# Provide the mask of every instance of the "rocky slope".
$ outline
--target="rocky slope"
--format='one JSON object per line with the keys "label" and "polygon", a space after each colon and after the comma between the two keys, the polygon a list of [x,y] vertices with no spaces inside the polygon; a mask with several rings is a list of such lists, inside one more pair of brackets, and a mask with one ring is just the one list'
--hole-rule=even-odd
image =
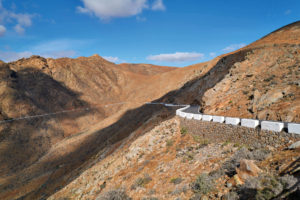
{"label": "rocky slope", "polygon": [[121,64],[117,65],[121,67],[121,69],[122,69],[136,73],[146,75],[153,75],[160,74],[166,72],[172,71],[173,70],[177,68],[169,67],[165,67],[148,64],[135,64],[123,63]]}
{"label": "rocky slope", "polygon": [[[255,199],[256,193],[244,194],[256,181],[260,180],[257,175],[271,177],[278,185],[279,189],[266,184],[266,189],[274,190],[274,197],[282,191],[282,186],[279,180],[289,185],[284,187],[290,187],[296,185],[297,177],[285,175],[287,171],[294,171],[290,174],[300,173],[296,170],[299,158],[299,150],[283,150],[282,146],[277,148],[271,146],[259,147],[255,144],[249,145],[230,141],[216,142],[203,137],[201,132],[193,133],[188,130],[194,126],[181,126],[179,118],[175,117],[161,123],[143,134],[138,130],[119,143],[106,149],[105,158],[98,155],[96,163],[83,173],[76,179],[49,198],[50,200],[61,199],[93,199],[104,200],[118,198],[125,199],[126,195],[134,199],[196,199],[239,199],[239,194],[241,199]],[[260,196],[265,193],[259,187],[253,186],[253,190],[257,190]],[[285,178],[275,179],[281,171]],[[252,181],[243,186],[245,180]],[[150,125],[153,121],[148,121],[145,126]],[[294,192],[289,199],[293,199]],[[140,129],[145,129],[144,125]]]}
{"label": "rocky slope", "polygon": [[[138,184],[127,193],[136,199],[146,196],[150,197],[153,189],[160,198],[167,199],[180,196],[184,199],[194,196],[193,190],[186,189],[190,182],[195,180],[195,176],[203,172],[216,169],[238,149],[232,144],[224,149],[220,143],[211,143],[207,146],[205,141],[199,141],[205,148],[198,148],[197,137],[191,136],[181,136],[178,119],[173,118],[175,110],[143,104],[153,100],[184,104],[200,104],[203,113],[264,119],[300,122],[300,89],[299,85],[300,21],[278,30],[240,50],[216,58],[208,62],[181,68],[170,68],[141,64],[126,64],[116,65],[96,55],[89,57],[53,59],[46,59],[36,56],[10,63],[0,63],[0,116],[2,120],[63,110],[82,109],[76,112],[18,121],[0,124],[0,199],[44,199],[52,195],[52,199],[66,198],[75,199],[95,198],[104,192],[124,185],[128,186]],[[230,190],[223,187],[228,178],[220,179],[221,191],[217,199]],[[182,178],[177,192],[173,193],[177,185],[172,182]],[[291,154],[297,159],[296,152],[289,153],[283,152],[282,155]],[[105,104],[124,102],[114,106],[105,106]],[[185,158],[175,156],[182,150]],[[190,147],[193,154],[188,154]],[[165,185],[168,190],[162,190]]]}
{"label": "rocky slope", "polygon": [[[1,123],[0,128],[0,183],[1,199],[5,198],[10,199],[32,194],[38,196],[42,190],[41,185],[52,185],[51,193],[57,187],[56,182],[60,185],[63,181],[56,178],[66,175],[83,164],[99,151],[108,143],[107,139],[114,133],[116,140],[122,139],[139,126],[161,108],[152,108],[139,107],[146,102],[154,100],[169,91],[180,87],[189,78],[179,76],[180,72],[172,74],[180,80],[175,84],[162,87],[164,83],[159,74],[173,71],[177,68],[169,68],[156,66],[152,69],[147,65],[142,65],[145,72],[133,65],[126,67],[116,65],[105,60],[97,55],[88,58],[82,57],[75,59],[64,58],[60,59],[46,59],[36,56],[7,64],[2,62],[0,68],[1,73],[0,86],[1,99],[0,108],[0,120],[8,120],[26,116],[40,115],[59,112],[63,110],[69,111],[76,110],[76,112],[69,112],[37,118]],[[136,123],[127,124],[137,116],[141,116]],[[55,177],[53,181],[46,180],[51,176]],[[107,105],[120,102],[124,104]],[[193,75],[193,71],[189,70],[188,74]],[[66,166],[63,168],[56,168],[59,166]]]}
{"label": "rocky slope", "polygon": [[208,73],[186,84],[184,88],[169,95],[169,99],[177,99],[178,102],[183,102],[190,103],[195,102],[202,105],[202,112],[209,114],[228,116],[232,116],[248,118],[252,118],[291,122],[300,122],[300,21],[282,28],[251,44],[235,52],[220,56],[217,61]]}

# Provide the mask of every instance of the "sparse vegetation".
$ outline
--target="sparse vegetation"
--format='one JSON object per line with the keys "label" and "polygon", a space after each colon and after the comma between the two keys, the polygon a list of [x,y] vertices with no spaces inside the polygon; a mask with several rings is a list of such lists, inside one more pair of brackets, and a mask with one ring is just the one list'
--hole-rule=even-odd
{"label": "sparse vegetation", "polygon": [[176,178],[171,178],[170,182],[176,185],[181,183],[183,180],[182,178],[178,177]]}
{"label": "sparse vegetation", "polygon": [[[1,191],[0,198],[15,199],[27,194],[33,199],[109,199],[113,200],[137,198],[146,200],[167,199],[183,200],[195,195],[192,199],[282,199],[293,188],[299,189],[299,151],[282,149],[299,138],[296,134],[288,134],[286,129],[280,133],[267,132],[256,129],[175,117],[175,109],[166,105],[141,105],[141,101],[156,102],[185,103],[199,106],[202,113],[243,118],[256,118],[262,120],[274,120],[299,122],[300,118],[297,105],[299,104],[300,44],[290,45],[294,42],[299,43],[300,23],[289,31],[277,31],[275,37],[263,40],[240,50],[217,58],[210,62],[195,65],[182,70],[169,73],[157,66],[123,64],[119,66],[98,57],[71,59],[26,59],[1,66],[1,103],[0,118],[24,116],[73,109],[77,112],[63,113],[51,117],[31,118],[17,122],[2,124],[0,134],[2,162],[1,173],[5,176],[1,180]],[[131,102],[107,107],[100,105],[99,109],[81,110],[99,103],[118,103],[118,101]],[[240,161],[243,159],[256,160],[257,169],[253,162]],[[279,177],[278,173],[295,174]],[[235,186],[245,181],[247,179],[245,186]],[[127,189],[113,189],[122,185]],[[276,49],[272,47],[272,42],[277,43]],[[259,177],[249,179],[259,173]],[[137,101],[130,101],[134,96]],[[255,142],[260,147],[253,147]],[[242,144],[250,144],[250,148]],[[180,163],[181,159],[188,163]],[[151,175],[144,174],[145,170]],[[202,71],[201,76],[196,74]]]}
{"label": "sparse vegetation", "polygon": [[179,146],[177,143],[176,148],[176,150],[177,152],[181,150],[180,144]]}
{"label": "sparse vegetation", "polygon": [[188,186],[186,185],[181,186],[183,187],[177,186],[176,186],[175,190],[170,193],[173,195],[177,195],[177,196],[181,194],[182,193],[186,193],[188,189]]}
{"label": "sparse vegetation", "polygon": [[230,192],[222,196],[222,199],[225,200],[238,200],[239,198],[238,194],[236,192],[232,191],[233,192]]}
{"label": "sparse vegetation", "polygon": [[284,189],[289,189],[294,186],[297,182],[297,178],[296,178],[293,176],[287,174],[281,177],[279,177],[279,180],[281,184],[282,184]]}
{"label": "sparse vegetation", "polygon": [[105,193],[104,194],[97,197],[96,200],[131,200],[133,199],[129,197],[126,193],[124,189],[114,189],[116,190],[111,190]]}
{"label": "sparse vegetation", "polygon": [[145,187],[145,185],[147,185],[150,181],[151,183],[152,179],[148,174],[144,174],[144,177],[141,177],[137,179],[136,180],[135,182],[131,187],[132,190],[136,189],[138,187]]}
{"label": "sparse vegetation", "polygon": [[142,198],[142,200],[160,200],[158,198],[154,197],[146,197]]}
{"label": "sparse vegetation", "polygon": [[204,173],[200,175],[199,175],[195,181],[195,182],[192,183],[191,186],[192,191],[197,194],[207,194],[213,191],[214,187],[214,185],[213,181],[210,176],[207,175],[209,174]]}
{"label": "sparse vegetation", "polygon": [[102,183],[100,186],[101,190],[103,190],[106,186],[106,182]]}
{"label": "sparse vegetation", "polygon": [[261,200],[259,199],[267,200],[275,198],[285,190],[289,189],[297,183],[297,179],[293,176],[287,175],[283,177],[277,177],[273,175],[269,174],[265,174],[258,177],[251,178],[246,180],[245,184],[239,187],[238,192],[241,200],[242,199],[256,199]]}
{"label": "sparse vegetation", "polygon": [[172,139],[170,139],[166,141],[166,146],[169,147],[173,146],[174,142]]}
{"label": "sparse vegetation", "polygon": [[265,149],[257,149],[253,151],[252,154],[254,160],[262,161],[266,159],[266,158],[270,153],[270,151]]}
{"label": "sparse vegetation", "polygon": [[188,132],[186,128],[184,127],[182,127],[180,131],[181,135],[183,135],[183,136],[187,134]]}
{"label": "sparse vegetation", "polygon": [[186,153],[185,159],[189,161],[190,161],[194,159],[194,155],[193,154],[188,152],[189,153]]}
{"label": "sparse vegetation", "polygon": [[264,82],[269,82],[275,78],[275,75],[271,75],[271,76],[265,79],[264,78]]}
{"label": "sparse vegetation", "polygon": [[240,161],[240,160],[245,159],[252,159],[253,157],[251,153],[247,148],[243,147],[237,151],[229,160],[225,161],[225,162],[222,167],[227,175],[231,177],[232,176],[235,174],[235,170],[238,165],[239,165]]}
{"label": "sparse vegetation", "polygon": [[244,89],[243,93],[244,95],[248,95],[249,91],[245,91]]}
{"label": "sparse vegetation", "polygon": [[231,142],[227,140],[228,141],[226,141],[220,146],[224,147],[231,143]]}
{"label": "sparse vegetation", "polygon": [[234,143],[233,147],[240,147],[240,144],[238,143]]}
{"label": "sparse vegetation", "polygon": [[199,143],[198,149],[201,148],[205,147],[206,146],[210,143],[209,140],[205,139],[198,135],[192,135],[194,141],[198,143]]}

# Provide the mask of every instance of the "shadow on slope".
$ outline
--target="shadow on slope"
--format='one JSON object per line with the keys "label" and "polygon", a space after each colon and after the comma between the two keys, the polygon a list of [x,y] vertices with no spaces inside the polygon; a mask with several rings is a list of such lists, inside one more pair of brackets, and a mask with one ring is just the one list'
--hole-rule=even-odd
{"label": "shadow on slope", "polygon": [[[2,86],[1,97],[0,114],[4,120],[24,116],[37,115],[82,107],[88,107],[89,104],[79,99],[80,95],[72,91],[39,70],[31,68],[27,68],[16,72],[8,68],[8,66],[0,66],[0,72],[3,72],[0,82]],[[47,152],[53,143],[63,139],[65,136],[60,122],[66,119],[74,120],[81,116],[87,115],[87,110],[74,113],[66,113],[55,116],[47,116],[40,118],[34,118],[9,122],[0,124],[0,175],[1,179],[18,172],[31,165]],[[4,188],[0,186],[0,192]]]}
{"label": "shadow on slope", "polygon": [[[35,188],[29,193],[23,196],[24,199],[36,199],[49,197],[54,192],[66,185],[79,176],[82,172],[91,167],[89,164],[93,163],[94,157],[96,155],[108,145],[112,145],[117,143],[128,136],[156,115],[155,120],[156,123],[150,125],[149,130],[162,121],[174,116],[175,110],[165,108],[161,105],[144,105],[136,109],[128,111],[115,123],[105,128],[94,133],[86,138],[85,140],[80,142],[80,147],[78,147],[73,151],[58,158],[49,161],[45,161],[39,169],[43,169],[38,174],[42,174],[50,170],[51,173],[39,188]],[[64,167],[57,167],[62,166]]]}
{"label": "shadow on slope", "polygon": [[188,82],[181,88],[177,90],[170,92],[161,98],[156,101],[159,102],[168,102],[173,103],[184,104],[199,105],[202,112],[203,112],[204,102],[202,98],[205,92],[211,88],[212,88],[224,78],[228,74],[231,67],[237,62],[241,62],[246,59],[247,53],[251,51],[251,49],[245,49],[229,55],[222,57],[207,73],[200,77],[195,79]]}
{"label": "shadow on slope", "polygon": [[[38,187],[31,188],[28,193],[23,193],[20,197],[23,199],[44,199],[48,197],[56,191],[68,184],[75,179],[85,170],[92,166],[93,160],[97,160],[94,156],[100,152],[108,145],[116,144],[128,136],[151,119],[156,122],[148,126],[148,130],[163,121],[175,116],[175,108],[167,109],[160,105],[142,105],[144,106],[125,112],[117,122],[86,137],[74,151],[67,153],[60,157],[45,161],[39,164],[38,171],[33,174],[28,175],[27,182],[20,182],[14,186],[10,192],[12,194],[16,192],[17,188],[37,178],[43,174],[48,173],[47,178],[40,182],[39,183]],[[216,65],[212,67],[210,71],[202,76],[188,82],[181,88],[175,91],[172,91],[160,98],[155,101],[157,102],[164,102],[186,104],[201,104],[201,99],[204,92],[219,82],[228,72],[231,67],[234,63],[243,61],[246,57],[247,51],[241,51],[234,54],[223,57]],[[22,173],[15,179],[22,179]],[[194,92],[196,88],[199,92]],[[27,174],[24,170],[23,174]]]}

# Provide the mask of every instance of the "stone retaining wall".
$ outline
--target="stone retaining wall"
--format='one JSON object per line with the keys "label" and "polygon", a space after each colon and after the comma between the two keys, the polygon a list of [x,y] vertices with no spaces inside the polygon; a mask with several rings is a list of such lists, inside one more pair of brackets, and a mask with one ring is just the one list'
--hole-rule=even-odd
{"label": "stone retaining wall", "polygon": [[[177,115],[184,118],[192,119],[196,119],[206,121],[210,121],[229,124],[239,125],[241,122],[241,126],[249,128],[257,128],[259,125],[262,130],[273,131],[281,132],[285,127],[287,131],[287,132],[293,134],[299,134],[300,136],[300,124],[298,123],[291,123],[281,122],[271,121],[252,119],[243,119],[220,116],[207,115],[199,113],[195,114],[188,111],[187,110],[192,106],[186,106],[176,111],[176,115]],[[201,116],[198,115],[203,115]]]}
{"label": "stone retaining wall", "polygon": [[277,147],[300,140],[300,134],[293,134],[282,131],[281,132],[277,132],[262,130],[259,128],[254,129],[240,126],[230,125],[222,123],[215,122],[199,121],[200,120],[182,118],[180,117],[181,124],[181,128],[187,129],[188,133],[199,135],[208,140],[212,142],[232,142],[240,144],[244,144],[252,146],[254,145],[258,147],[265,147],[268,145],[275,147]]}

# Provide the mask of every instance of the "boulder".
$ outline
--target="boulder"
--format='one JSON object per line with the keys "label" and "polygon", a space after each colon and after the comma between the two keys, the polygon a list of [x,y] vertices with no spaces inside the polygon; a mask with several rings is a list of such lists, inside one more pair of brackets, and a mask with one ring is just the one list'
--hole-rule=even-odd
{"label": "boulder", "polygon": [[257,166],[254,162],[254,160],[248,160],[244,159],[240,161],[240,167],[236,169],[237,174],[233,176],[230,180],[228,180],[227,184],[232,184],[233,186],[240,185],[244,184],[246,180],[252,177],[257,177],[262,171]]}
{"label": "boulder", "polygon": [[300,148],[300,141],[298,141],[294,143],[287,148],[290,150],[296,149]]}
{"label": "boulder", "polygon": [[237,174],[241,180],[245,181],[247,179],[251,177],[257,177],[258,175],[261,171],[254,162],[254,160],[248,160],[244,159],[240,161],[240,167],[236,169],[237,173]]}

